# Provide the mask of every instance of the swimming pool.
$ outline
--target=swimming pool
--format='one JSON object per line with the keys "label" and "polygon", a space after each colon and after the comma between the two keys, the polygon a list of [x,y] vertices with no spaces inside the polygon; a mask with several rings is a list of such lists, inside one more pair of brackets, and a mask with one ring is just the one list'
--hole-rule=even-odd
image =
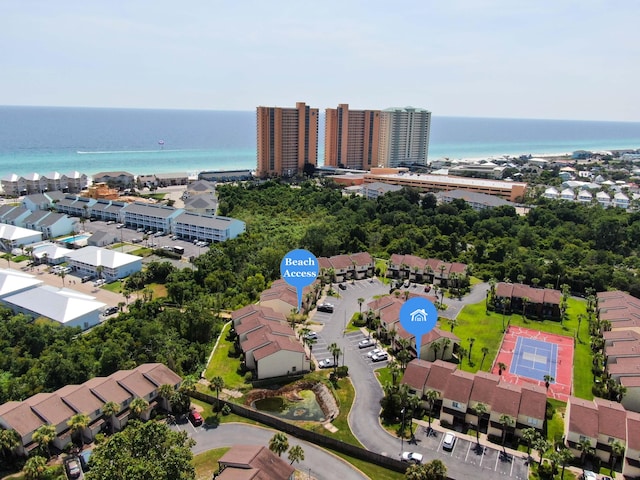
{"label": "swimming pool", "polygon": [[63,238],[63,239],[58,240],[59,242],[66,243],[74,243],[79,241],[88,239],[91,236],[86,234],[81,234],[83,235],[77,235]]}

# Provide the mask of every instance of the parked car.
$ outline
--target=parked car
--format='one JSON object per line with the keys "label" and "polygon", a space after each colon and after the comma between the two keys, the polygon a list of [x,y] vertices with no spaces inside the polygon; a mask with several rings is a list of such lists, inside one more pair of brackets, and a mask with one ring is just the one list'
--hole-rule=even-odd
{"label": "parked car", "polygon": [[317,311],[320,312],[333,313],[334,309],[334,307],[332,304],[326,303],[322,303],[317,306]]}
{"label": "parked car", "polygon": [[319,367],[322,368],[331,368],[335,366],[334,362],[332,358],[326,358],[328,359],[321,360],[319,363]]}
{"label": "parked car", "polygon": [[371,358],[373,362],[377,362],[387,360],[388,358],[388,354],[385,352],[383,352],[372,356]]}
{"label": "parked car", "polygon": [[87,449],[89,450],[84,450],[80,453],[79,458],[81,465],[82,471],[86,472],[90,470],[89,461],[92,454],[92,449]]}
{"label": "parked car", "polygon": [[314,331],[307,333],[305,336],[306,339],[311,339],[316,340],[318,339],[318,335],[317,332],[312,332]]}
{"label": "parked car", "polygon": [[341,283],[340,282],[339,287],[341,290],[345,290],[347,289],[347,285],[345,283]]}
{"label": "parked car", "polygon": [[424,290],[424,292],[430,292],[431,288],[431,285],[427,284],[429,285],[425,285]]}
{"label": "parked car", "polygon": [[199,426],[203,424],[203,419],[200,413],[194,410],[191,410],[188,417],[191,422],[194,426]]}
{"label": "parked car", "polygon": [[453,448],[455,444],[456,438],[455,434],[451,432],[447,432],[444,437],[442,447],[443,445],[443,449],[449,450],[453,449]]}
{"label": "parked car", "polygon": [[597,474],[592,471],[584,471],[583,475],[580,478],[584,480],[597,480]]}
{"label": "parked car", "polygon": [[85,283],[93,279],[93,276],[90,275],[86,275],[82,277],[81,280],[82,283]]}
{"label": "parked car", "polygon": [[385,351],[379,348],[375,348],[377,349],[372,350],[367,353],[367,355],[369,358],[373,357],[373,356],[384,352]]}
{"label": "parked car", "polygon": [[423,455],[419,453],[415,452],[402,452],[401,457],[402,461],[403,461],[411,463],[418,464],[422,463],[423,457]]}
{"label": "parked car", "polygon": [[119,311],[118,307],[114,306],[115,307],[110,307],[106,309],[105,308],[104,315],[107,316],[112,315],[118,312]]}
{"label": "parked car", "polygon": [[375,345],[375,341],[372,339],[368,338],[362,340],[358,343],[358,347],[361,349],[363,348],[367,348]]}
{"label": "parked car", "polygon": [[74,479],[80,477],[81,473],[80,463],[79,463],[78,459],[74,457],[65,461],[65,465],[69,478]]}
{"label": "parked car", "polygon": [[118,229],[122,229],[125,225],[121,223],[120,223],[115,227]]}

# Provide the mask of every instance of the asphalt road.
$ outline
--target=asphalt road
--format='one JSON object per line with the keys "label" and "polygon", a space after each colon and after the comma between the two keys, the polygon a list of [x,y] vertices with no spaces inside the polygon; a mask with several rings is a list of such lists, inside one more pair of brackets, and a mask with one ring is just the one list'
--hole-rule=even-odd
{"label": "asphalt road", "polygon": [[[275,430],[244,424],[234,423],[222,424],[215,428],[194,427],[189,423],[185,423],[171,427],[173,428],[187,430],[192,438],[197,442],[192,450],[195,455],[215,448],[226,447],[233,445],[245,444],[266,446],[271,438],[276,432]],[[305,451],[305,460],[295,464],[295,468],[318,480],[366,480],[368,477],[340,458],[313,444],[299,440],[293,436],[288,436],[289,446],[300,445]],[[284,454],[283,459],[288,460]]]}

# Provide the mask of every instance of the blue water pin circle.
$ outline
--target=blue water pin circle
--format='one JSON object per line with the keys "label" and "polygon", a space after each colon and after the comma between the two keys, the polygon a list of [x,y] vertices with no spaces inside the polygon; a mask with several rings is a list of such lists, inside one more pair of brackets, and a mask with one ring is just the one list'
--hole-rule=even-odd
{"label": "blue water pin circle", "polygon": [[313,283],[318,278],[319,267],[317,258],[310,252],[304,249],[298,249],[288,252],[283,258],[280,265],[281,277],[290,285],[296,287],[298,302],[298,310],[300,310],[302,303],[302,298],[303,288]]}
{"label": "blue water pin circle", "polygon": [[436,325],[438,315],[437,310],[433,303],[426,299],[421,297],[413,297],[405,302],[400,309],[400,323],[405,330],[415,336],[417,357],[420,357],[420,352],[422,336],[430,332]]}

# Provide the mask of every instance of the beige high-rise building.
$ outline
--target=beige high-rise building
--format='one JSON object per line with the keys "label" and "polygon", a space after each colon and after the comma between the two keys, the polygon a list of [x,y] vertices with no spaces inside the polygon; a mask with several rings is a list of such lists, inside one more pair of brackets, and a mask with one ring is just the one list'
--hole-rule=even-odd
{"label": "beige high-rise building", "polygon": [[428,155],[430,128],[431,112],[423,109],[408,107],[403,108],[389,108],[381,111],[379,150],[379,163],[385,167],[395,167],[403,165],[417,164],[426,165]]}
{"label": "beige high-rise building", "polygon": [[327,108],[325,122],[325,152],[324,165],[338,167],[365,170],[378,166],[380,121],[380,110],[350,110],[347,104],[341,104],[336,108]]}
{"label": "beige high-rise building", "polygon": [[318,132],[318,109],[309,107],[303,102],[297,102],[295,108],[265,107],[257,107],[257,172],[260,177],[279,176],[288,177],[303,173],[306,164],[317,166]]}

